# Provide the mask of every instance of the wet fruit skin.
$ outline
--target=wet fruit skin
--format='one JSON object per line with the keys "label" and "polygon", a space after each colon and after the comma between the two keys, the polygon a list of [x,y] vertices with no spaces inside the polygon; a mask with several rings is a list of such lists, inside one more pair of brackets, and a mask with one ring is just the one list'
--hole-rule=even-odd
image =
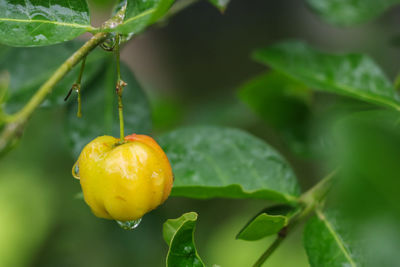
{"label": "wet fruit skin", "polygon": [[[164,152],[154,139],[148,136],[133,134],[125,137],[126,144],[118,144],[119,139],[109,136],[102,136],[98,137],[85,146],[80,155],[76,164],[79,169],[79,177],[73,175],[81,180],[80,181],[85,201],[90,207],[93,213],[98,217],[123,221],[134,220],[141,218],[144,214],[154,209],[165,201],[168,197],[172,187],[173,179],[173,175],[171,167],[167,157]],[[73,174],[75,169],[74,165]]]}

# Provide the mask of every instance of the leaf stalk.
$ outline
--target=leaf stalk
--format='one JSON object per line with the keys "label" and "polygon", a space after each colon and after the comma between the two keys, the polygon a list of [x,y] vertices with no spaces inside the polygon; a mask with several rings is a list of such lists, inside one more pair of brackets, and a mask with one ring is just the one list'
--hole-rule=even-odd
{"label": "leaf stalk", "polygon": [[119,113],[120,131],[120,143],[124,143],[125,138],[124,129],[123,107],[122,98],[123,89],[127,84],[121,79],[120,64],[120,36],[118,33],[116,36],[116,42],[114,50],[116,58],[117,78],[116,88],[116,92],[118,97],[118,109]]}
{"label": "leaf stalk", "polygon": [[336,169],[307,191],[303,193],[299,200],[299,203],[302,207],[300,211],[293,214],[289,221],[288,225],[282,229],[278,234],[276,238],[262,255],[258,259],[252,267],[260,267],[273,253],[279,246],[289,233],[301,222],[306,218],[320,206],[332,186],[334,177],[337,173],[339,169]]}

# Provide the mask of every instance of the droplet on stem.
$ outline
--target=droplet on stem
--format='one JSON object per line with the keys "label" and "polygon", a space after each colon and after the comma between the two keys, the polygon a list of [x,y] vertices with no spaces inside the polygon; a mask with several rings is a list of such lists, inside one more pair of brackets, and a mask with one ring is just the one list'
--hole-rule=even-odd
{"label": "droplet on stem", "polygon": [[138,227],[142,219],[141,217],[140,219],[128,221],[118,221],[118,220],[116,221],[120,227],[124,229],[125,230],[132,230]]}

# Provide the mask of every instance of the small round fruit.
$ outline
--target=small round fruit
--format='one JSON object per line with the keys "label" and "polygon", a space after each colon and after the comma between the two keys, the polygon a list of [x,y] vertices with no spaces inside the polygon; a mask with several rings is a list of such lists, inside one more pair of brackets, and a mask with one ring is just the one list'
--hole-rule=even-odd
{"label": "small round fruit", "polygon": [[133,134],[125,137],[126,143],[119,144],[119,139],[109,136],[104,136],[98,137],[85,146],[73,168],[73,174],[79,172],[74,177],[79,178],[85,201],[88,204],[95,215],[102,218],[124,221],[136,220],[142,217],[146,213],[154,209],[165,201],[168,197],[172,187],[173,179],[173,175],[171,167],[167,157],[164,152],[154,139],[148,136]]}

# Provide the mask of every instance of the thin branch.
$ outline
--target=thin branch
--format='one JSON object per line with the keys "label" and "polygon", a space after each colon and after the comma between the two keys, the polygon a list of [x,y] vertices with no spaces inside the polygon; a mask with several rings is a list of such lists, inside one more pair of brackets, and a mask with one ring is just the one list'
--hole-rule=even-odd
{"label": "thin branch", "polygon": [[312,213],[325,198],[327,193],[331,189],[333,181],[333,177],[338,173],[338,168],[324,178],[300,197],[300,204],[304,205],[300,212],[296,212],[289,220],[289,224],[279,232],[277,237],[271,245],[267,249],[259,258],[253,266],[254,267],[260,267],[273,253],[279,246],[289,233],[291,233],[295,227]]}
{"label": "thin branch", "polygon": [[72,68],[98,45],[104,41],[107,37],[109,33],[97,33],[60,66],[54,73],[39,89],[35,94],[29,101],[21,110],[14,114],[8,116],[7,122],[24,121],[28,119],[35,109],[39,106],[54,87]]}
{"label": "thin branch", "polygon": [[34,111],[43,101],[56,85],[72,68],[98,45],[104,41],[108,37],[108,33],[97,33],[60,66],[54,73],[38,90],[25,106],[21,110],[14,114],[3,114],[2,119],[7,123],[0,135],[0,152],[7,150],[10,146],[11,143],[15,143],[18,140],[22,133],[24,126],[31,115]]}
{"label": "thin branch", "polygon": [[260,257],[253,266],[254,267],[260,267],[273,253],[279,246],[284,239],[285,239],[286,235],[284,235],[278,234],[278,235],[274,241]]}
{"label": "thin branch", "polygon": [[[4,126],[0,135],[0,153],[5,150],[21,136],[24,126],[36,108],[43,102],[46,97],[53,89],[58,82],[80,61],[85,57],[97,46],[104,42],[108,38],[109,34],[106,29],[114,28],[117,25],[123,23],[124,15],[125,17],[126,5],[119,10],[115,16],[104,23],[101,28],[87,28],[88,31],[93,32],[102,31],[97,33],[78,50],[59,67],[54,73],[38,90],[25,106],[17,112],[13,114],[0,113],[0,126]],[[188,0],[186,1],[180,1],[181,3],[176,7],[172,9],[172,12],[169,12],[170,16],[180,11],[198,0]]]}

